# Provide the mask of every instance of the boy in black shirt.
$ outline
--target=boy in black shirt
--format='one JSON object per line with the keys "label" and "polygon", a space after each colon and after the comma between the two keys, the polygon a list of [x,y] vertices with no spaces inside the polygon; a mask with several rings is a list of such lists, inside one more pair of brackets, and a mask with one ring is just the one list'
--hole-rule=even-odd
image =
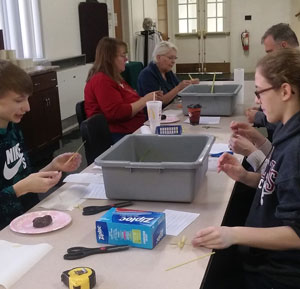
{"label": "boy in black shirt", "polygon": [[32,92],[32,82],[30,77],[27,73],[17,66],[7,61],[0,61],[0,176],[0,230],[10,223],[11,220],[25,212],[26,208],[23,208],[22,199],[36,197],[37,195],[27,193],[39,193],[46,192],[52,187],[57,184],[61,177],[61,171],[69,172],[78,168],[81,162],[81,155],[77,154],[70,162],[67,162],[73,153],[66,153],[58,156],[49,164],[38,173],[32,173],[27,155],[24,150],[24,143],[22,134],[17,125],[21,120],[24,114],[30,110],[28,99]]}

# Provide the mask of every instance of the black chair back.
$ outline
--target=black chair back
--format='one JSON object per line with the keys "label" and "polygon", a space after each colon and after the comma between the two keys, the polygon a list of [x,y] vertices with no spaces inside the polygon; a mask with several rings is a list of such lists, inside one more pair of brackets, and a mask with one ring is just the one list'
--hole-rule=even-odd
{"label": "black chair back", "polygon": [[103,114],[97,114],[83,121],[80,126],[80,129],[83,141],[85,141],[85,152],[87,163],[88,165],[94,162],[95,158],[97,157],[109,148],[113,144],[111,135],[108,124]]}
{"label": "black chair back", "polygon": [[121,74],[124,79],[132,88],[136,90],[137,88],[137,82],[139,74],[143,68],[144,68],[143,63],[139,62],[131,61],[125,64],[125,72],[124,70]]}
{"label": "black chair back", "polygon": [[75,109],[76,113],[77,119],[79,126],[79,128],[82,122],[83,121],[87,119],[84,107],[84,100],[81,101],[77,102],[76,105]]}

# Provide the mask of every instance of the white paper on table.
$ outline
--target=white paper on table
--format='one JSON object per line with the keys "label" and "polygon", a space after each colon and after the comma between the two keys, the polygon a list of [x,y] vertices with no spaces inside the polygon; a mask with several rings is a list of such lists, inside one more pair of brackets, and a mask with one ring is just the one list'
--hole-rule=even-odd
{"label": "white paper on table", "polygon": [[94,169],[102,171],[102,167],[97,165],[94,165],[92,169]]}
{"label": "white paper on table", "polygon": [[185,212],[166,209],[164,212],[166,216],[166,234],[169,235],[177,236],[178,235],[189,225],[200,215],[196,213]]}
{"label": "white paper on table", "polygon": [[89,191],[88,186],[78,185],[73,185],[68,188],[59,194],[54,196],[50,196],[46,199],[39,203],[38,206],[44,208],[48,209],[63,210],[67,210],[71,211],[72,210],[84,201],[85,195],[90,192]]}
{"label": "white paper on table", "polygon": [[[200,116],[199,124],[203,124],[210,125],[220,124],[220,117],[212,117],[206,116],[208,117],[202,116]],[[187,123],[190,123],[189,118],[188,118],[183,122]]]}
{"label": "white paper on table", "polygon": [[102,173],[79,173],[77,174],[71,174],[66,177],[63,181],[65,182],[82,183],[104,183],[103,177]]}
{"label": "white paper on table", "polygon": [[217,172],[218,164],[218,158],[214,157],[209,157],[208,166],[208,170],[211,171]]}
{"label": "white paper on table", "polygon": [[0,279],[0,288],[4,288],[8,289],[46,255],[53,247],[47,243],[43,243],[35,245],[25,245],[14,243],[8,242],[0,239],[0,266],[1,270]]}
{"label": "white paper on table", "polygon": [[161,113],[167,116],[180,116],[182,114],[182,110],[176,110],[168,109],[170,110],[165,110]]}
{"label": "white paper on table", "polygon": [[84,196],[85,199],[107,199],[105,189],[104,184],[91,184],[87,187],[89,192],[85,195]]}
{"label": "white paper on table", "polygon": [[198,123],[203,124],[220,124],[220,117],[205,117],[200,116],[200,122]]}
{"label": "white paper on table", "polygon": [[220,154],[225,152],[229,152],[230,150],[227,143],[214,143],[211,148],[210,153],[211,155],[216,154]]}

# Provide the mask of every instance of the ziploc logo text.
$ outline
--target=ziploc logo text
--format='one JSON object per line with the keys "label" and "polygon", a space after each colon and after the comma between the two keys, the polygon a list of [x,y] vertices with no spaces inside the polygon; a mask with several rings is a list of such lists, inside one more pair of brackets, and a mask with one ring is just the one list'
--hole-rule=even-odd
{"label": "ziploc logo text", "polygon": [[113,222],[123,223],[130,224],[134,224],[138,225],[141,224],[145,225],[149,225],[159,217],[155,212],[150,212],[132,211],[128,211],[124,212],[114,212],[113,217],[112,215]]}
{"label": "ziploc logo text", "polygon": [[144,217],[122,217],[118,220],[121,222],[132,223],[139,223],[150,224],[151,222],[154,218]]}
{"label": "ziploc logo text", "polygon": [[96,227],[96,231],[97,239],[102,241],[106,241],[107,243],[108,237],[108,233],[107,224],[104,222],[99,222]]}

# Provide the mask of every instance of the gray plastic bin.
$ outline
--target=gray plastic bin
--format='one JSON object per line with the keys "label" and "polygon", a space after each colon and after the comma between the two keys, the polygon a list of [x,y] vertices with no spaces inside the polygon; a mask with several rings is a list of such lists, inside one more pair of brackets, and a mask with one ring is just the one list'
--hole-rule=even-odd
{"label": "gray plastic bin", "polygon": [[178,95],[182,97],[183,114],[188,115],[187,105],[192,104],[197,104],[199,103],[202,107],[201,111],[201,115],[208,115],[229,116],[233,114],[235,100],[234,98],[238,93],[242,86],[238,84],[234,84],[214,85],[214,93],[211,93],[211,85],[197,84],[199,85],[191,85],[182,90]]}
{"label": "gray plastic bin", "polygon": [[207,170],[209,152],[214,141],[215,137],[211,135],[174,135],[170,136],[150,135],[127,135],[105,152],[95,159],[95,163],[102,167],[105,188],[107,197],[113,199],[147,200],[160,201],[191,202],[198,190],[202,179]]}

